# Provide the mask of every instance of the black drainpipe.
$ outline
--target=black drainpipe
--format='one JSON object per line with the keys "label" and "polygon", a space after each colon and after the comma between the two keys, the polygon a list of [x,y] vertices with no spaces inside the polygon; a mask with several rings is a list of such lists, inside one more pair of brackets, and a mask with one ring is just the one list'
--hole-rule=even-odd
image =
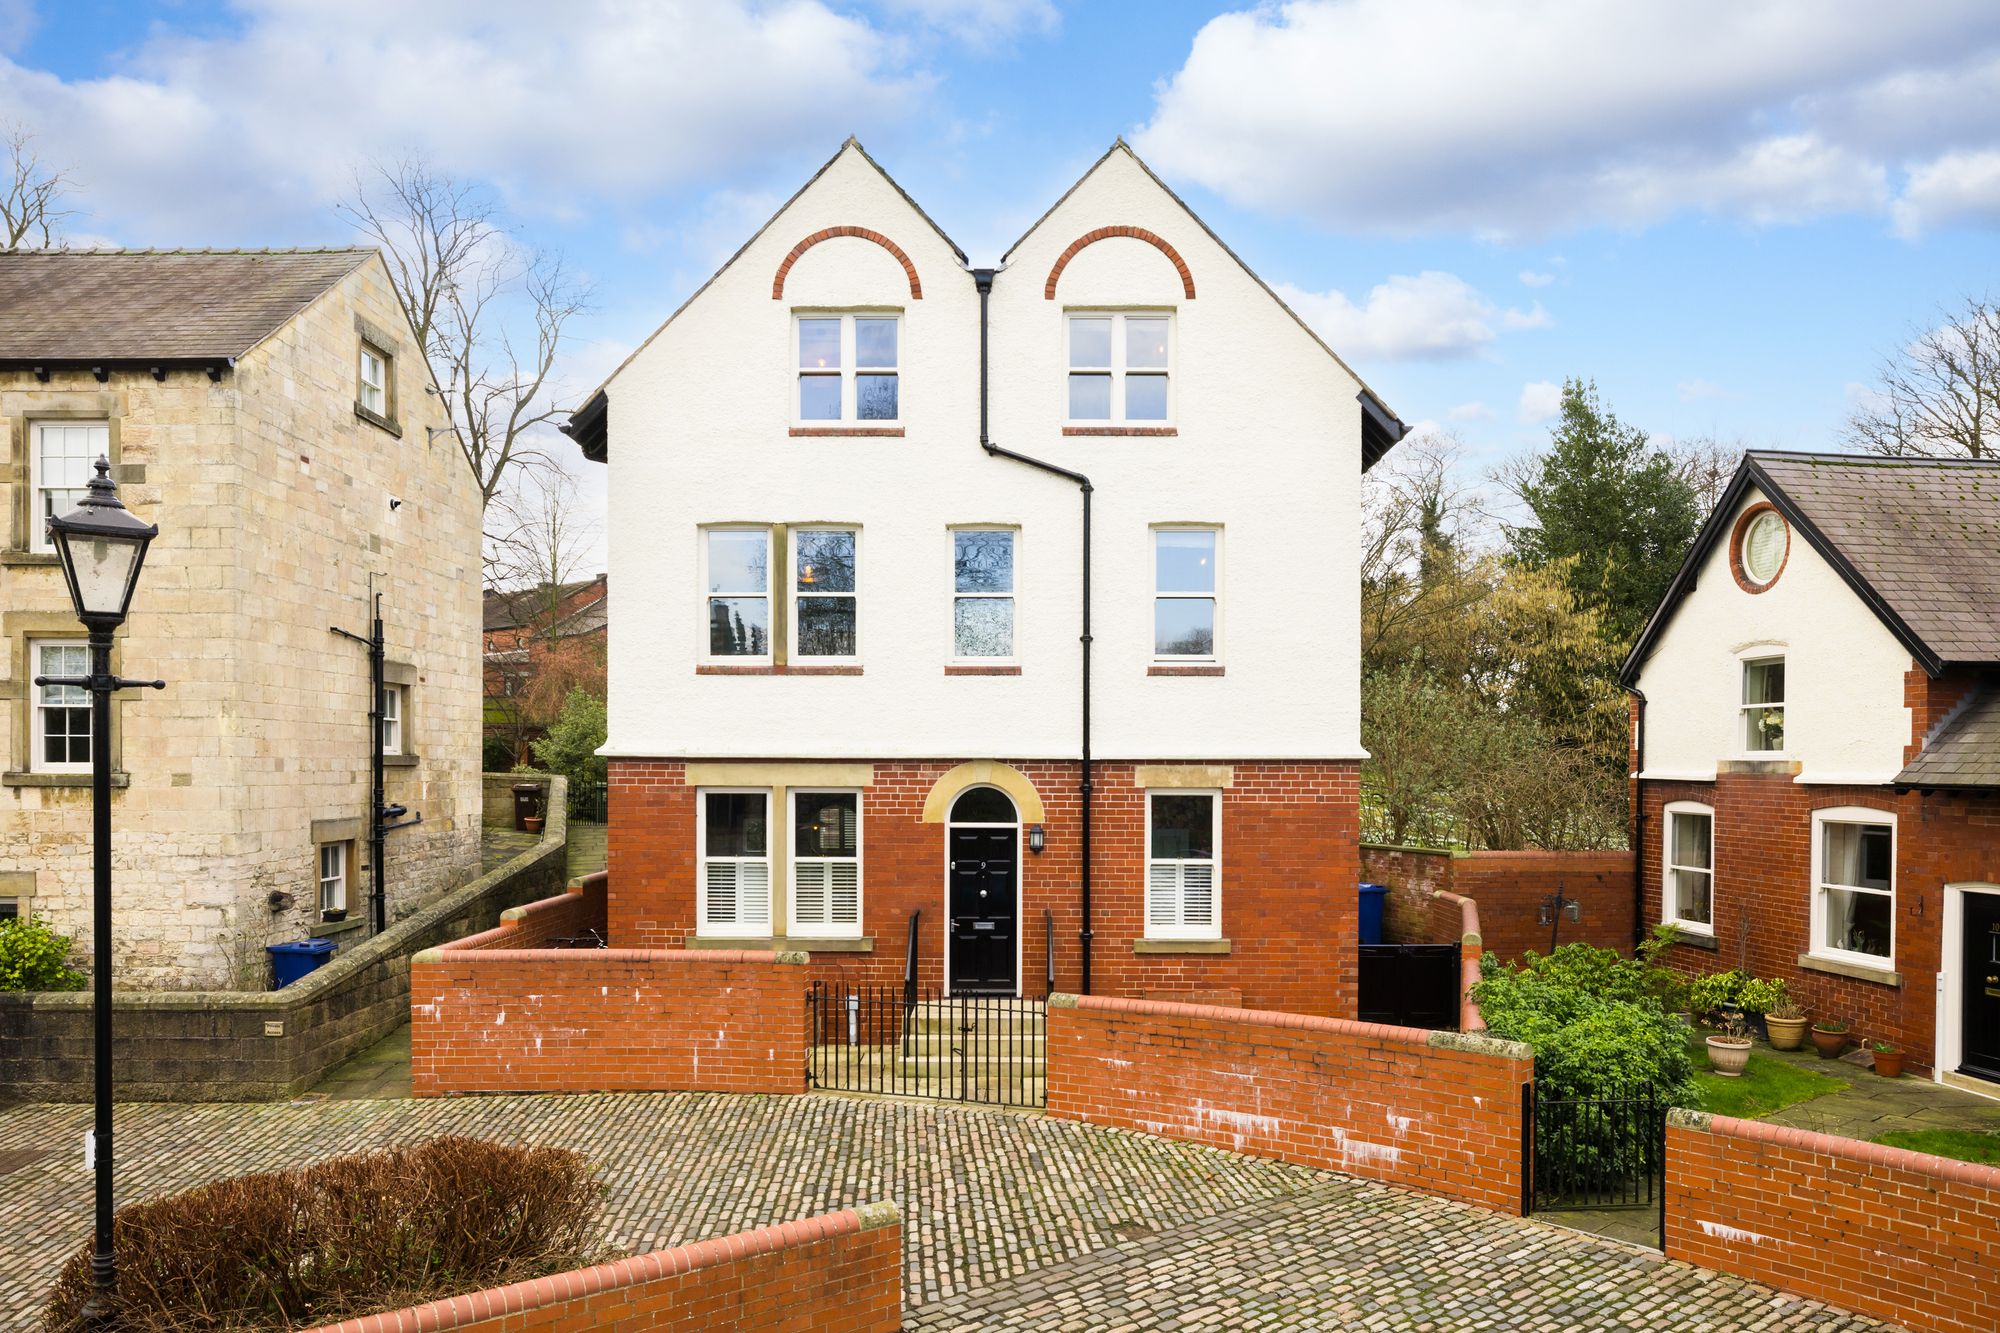
{"label": "black drainpipe", "polygon": [[1081,610],[1081,777],[1079,789],[1081,808],[1081,870],[1080,895],[1081,993],[1091,994],[1092,918],[1092,801],[1093,785],[1091,713],[1092,503],[1093,485],[1084,474],[1006,449],[990,441],[988,427],[988,309],[995,268],[972,270],[980,299],[979,382],[980,445],[988,455],[1010,459],[1076,483],[1082,499]]}
{"label": "black drainpipe", "polygon": [[1646,697],[1642,691],[1632,686],[1623,687],[1637,702],[1635,757],[1632,784],[1632,798],[1634,803],[1633,848],[1634,862],[1632,890],[1634,919],[1633,926],[1633,944],[1635,951],[1643,942],[1647,934],[1644,907],[1645,820],[1644,779],[1640,776],[1645,770]]}

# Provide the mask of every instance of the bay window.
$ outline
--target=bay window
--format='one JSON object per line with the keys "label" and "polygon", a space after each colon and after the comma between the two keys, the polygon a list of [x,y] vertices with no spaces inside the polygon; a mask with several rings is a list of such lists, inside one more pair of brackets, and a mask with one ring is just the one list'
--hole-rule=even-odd
{"label": "bay window", "polygon": [[1151,939],[1220,939],[1219,887],[1220,791],[1148,790],[1146,805],[1145,933]]}
{"label": "bay window", "polygon": [[705,789],[697,792],[697,832],[698,895],[697,934],[765,936],[771,932],[771,883],[768,822],[771,793],[767,790]]}

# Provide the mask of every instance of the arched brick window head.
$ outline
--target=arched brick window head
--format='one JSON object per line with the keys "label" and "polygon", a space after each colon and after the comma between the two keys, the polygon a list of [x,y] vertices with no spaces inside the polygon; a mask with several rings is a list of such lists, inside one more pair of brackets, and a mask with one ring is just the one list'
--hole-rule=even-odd
{"label": "arched brick window head", "polygon": [[1074,256],[1090,245],[1102,240],[1118,237],[1140,240],[1155,247],[1173,264],[1182,282],[1185,298],[1194,300],[1196,292],[1190,270],[1175,248],[1163,238],[1145,229],[1127,226],[1100,228],[1087,233],[1069,245],[1055,262],[1045,283],[1045,299],[1054,300],[1060,275]]}
{"label": "arched brick window head", "polygon": [[902,248],[879,232],[855,226],[837,226],[813,233],[794,246],[779,266],[774,277],[772,299],[781,301],[787,275],[791,267],[805,252],[821,242],[838,237],[854,237],[870,241],[884,248],[899,261],[907,275],[911,299],[922,299],[921,285],[914,264]]}

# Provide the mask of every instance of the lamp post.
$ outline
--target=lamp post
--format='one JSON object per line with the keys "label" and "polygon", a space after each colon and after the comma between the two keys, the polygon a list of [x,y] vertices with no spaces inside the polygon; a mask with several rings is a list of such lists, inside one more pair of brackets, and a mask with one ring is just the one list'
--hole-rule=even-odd
{"label": "lamp post", "polygon": [[111,937],[110,696],[119,689],[141,687],[164,689],[165,681],[124,680],[111,674],[110,655],[114,631],[125,620],[147,549],[159,528],[139,521],[119,500],[106,458],[99,457],[85,496],[73,512],[50,518],[47,524],[77,615],[88,631],[90,675],[81,677],[35,677],[34,686],[60,685],[88,689],[92,704],[94,1060],[95,1116],[90,1148],[95,1172],[95,1243],[91,1263],[93,1290],[82,1313],[92,1327],[107,1326],[117,1282],[113,1245]]}

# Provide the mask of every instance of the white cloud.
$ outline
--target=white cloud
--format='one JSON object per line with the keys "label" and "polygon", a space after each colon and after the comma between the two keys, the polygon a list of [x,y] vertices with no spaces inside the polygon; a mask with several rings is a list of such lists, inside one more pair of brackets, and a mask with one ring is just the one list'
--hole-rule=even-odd
{"label": "white cloud", "polygon": [[1641,226],[1690,209],[1772,225],[1834,213],[1886,211],[1905,166],[2000,144],[2000,8],[1977,0],[1922,0],[1889,9],[1872,0],[1689,2],[1685,0],[1545,0],[1533,9],[1468,0],[1412,5],[1399,0],[1295,0],[1215,17],[1198,32],[1183,66],[1158,88],[1153,116],[1135,141],[1157,168],[1198,182],[1243,205],[1308,217],[1332,227],[1401,233],[1443,229],[1513,237],[1591,225]]}
{"label": "white cloud", "polygon": [[1052,33],[1060,24],[1060,14],[1052,0],[876,0],[883,10],[893,16],[912,18],[970,44],[984,46],[1003,43],[1025,33]]}
{"label": "white cloud", "polygon": [[1990,225],[2000,223],[2000,148],[1977,151],[1948,153],[1912,169],[1904,192],[1893,208],[1896,234],[1911,240],[1923,232],[1954,221]]}
{"label": "white cloud", "polygon": [[1496,414],[1492,408],[1482,401],[1476,400],[1451,407],[1447,416],[1454,421],[1474,422],[1492,420]]}
{"label": "white cloud", "polygon": [[0,0],[0,53],[11,53],[26,45],[38,25],[33,0]]}
{"label": "white cloud", "polygon": [[1524,285],[1533,288],[1539,288],[1551,285],[1556,279],[1556,275],[1552,273],[1523,270],[1519,275],[1519,281]]}
{"label": "white cloud", "polygon": [[1552,420],[1559,414],[1563,386],[1554,382],[1541,381],[1528,383],[1523,386],[1518,406],[1518,420],[1524,425],[1537,425]]}
{"label": "white cloud", "polygon": [[523,212],[578,212],[580,195],[630,200],[698,181],[739,179],[747,166],[779,154],[830,156],[845,133],[904,122],[932,85],[881,31],[815,0],[754,5],[745,0],[669,0],[637,7],[619,0],[582,0],[560,7],[531,0],[243,0],[241,26],[225,35],[188,37],[157,27],[110,76],[69,80],[0,59],[0,117],[23,117],[37,128],[52,158],[73,164],[93,226],[112,225],[150,243],[227,240],[283,227],[325,235],[328,201],[344,192],[356,160],[422,153],[447,173],[493,181]]}
{"label": "white cloud", "polygon": [[1426,271],[1419,274],[1393,276],[1369,291],[1364,303],[1357,304],[1339,290],[1316,294],[1282,283],[1278,293],[1342,355],[1362,359],[1441,359],[1474,354],[1492,343],[1499,332],[1550,327],[1554,320],[1538,302],[1531,310],[1499,309],[1463,279],[1446,272]]}

